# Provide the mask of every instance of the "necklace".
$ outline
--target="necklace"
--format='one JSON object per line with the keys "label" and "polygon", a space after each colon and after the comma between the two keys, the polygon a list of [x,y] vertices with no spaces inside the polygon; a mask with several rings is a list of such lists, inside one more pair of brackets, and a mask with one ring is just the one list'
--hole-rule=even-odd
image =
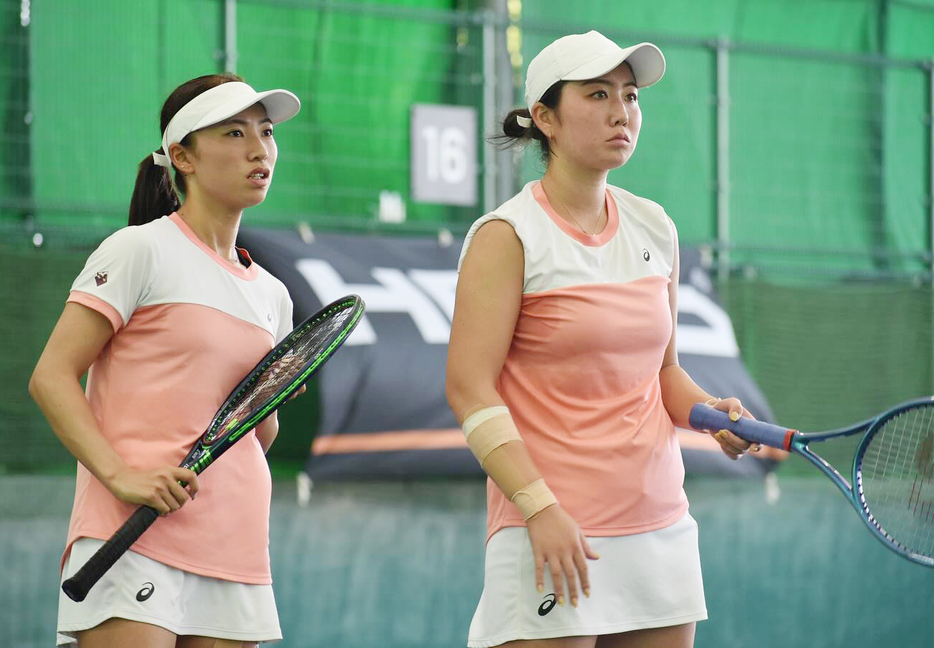
{"label": "necklace", "polygon": [[578,228],[585,234],[589,236],[596,236],[601,230],[601,223],[603,212],[602,206],[600,212],[598,215],[596,226],[596,230],[592,233],[585,229],[574,215],[564,200],[559,197],[559,201]]}

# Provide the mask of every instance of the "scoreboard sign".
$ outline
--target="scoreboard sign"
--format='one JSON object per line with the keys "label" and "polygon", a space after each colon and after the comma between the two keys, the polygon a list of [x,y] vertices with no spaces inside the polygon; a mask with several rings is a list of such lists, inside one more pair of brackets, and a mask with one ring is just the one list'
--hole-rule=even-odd
{"label": "scoreboard sign", "polygon": [[413,201],[468,206],[475,206],[477,202],[478,167],[477,162],[477,112],[473,107],[421,104],[416,104],[411,109],[411,191]]}

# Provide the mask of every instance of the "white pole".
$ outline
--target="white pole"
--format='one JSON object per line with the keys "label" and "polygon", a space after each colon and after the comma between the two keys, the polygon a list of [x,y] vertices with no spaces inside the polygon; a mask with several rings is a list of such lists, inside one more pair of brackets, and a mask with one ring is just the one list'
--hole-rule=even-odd
{"label": "white pole", "polygon": [[493,12],[486,11],[482,14],[484,22],[482,36],[483,64],[483,111],[481,137],[483,168],[483,183],[484,191],[483,202],[484,212],[489,213],[497,206],[496,193],[496,152],[492,146],[485,142],[487,134],[494,132],[496,119],[496,92],[497,78],[496,74],[495,27],[495,16]]}
{"label": "white pole", "polygon": [[[929,183],[929,196],[930,244],[931,260],[930,267],[932,275],[931,280],[934,289],[934,60],[932,60],[929,69],[929,111],[928,118],[930,142],[929,159],[930,180]],[[934,366],[931,371],[934,372]]]}
{"label": "white pole", "polygon": [[237,4],[237,0],[224,0],[224,61],[225,71],[231,73],[236,73],[238,53],[237,52],[237,19],[236,14]]}
{"label": "white pole", "polygon": [[718,275],[721,280],[726,278],[730,267],[729,249],[730,239],[730,136],[729,125],[730,103],[729,80],[729,44],[724,38],[717,41],[716,58],[716,118],[717,122],[716,145],[717,166],[716,170],[717,184],[716,193],[717,215],[717,243]]}

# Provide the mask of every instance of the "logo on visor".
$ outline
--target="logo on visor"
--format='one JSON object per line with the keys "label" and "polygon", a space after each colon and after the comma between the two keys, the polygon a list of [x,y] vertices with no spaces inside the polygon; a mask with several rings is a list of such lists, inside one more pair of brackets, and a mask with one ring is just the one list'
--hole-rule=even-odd
{"label": "logo on visor", "polygon": [[108,279],[108,271],[101,271],[96,274],[94,278],[97,286],[100,286],[106,283]]}

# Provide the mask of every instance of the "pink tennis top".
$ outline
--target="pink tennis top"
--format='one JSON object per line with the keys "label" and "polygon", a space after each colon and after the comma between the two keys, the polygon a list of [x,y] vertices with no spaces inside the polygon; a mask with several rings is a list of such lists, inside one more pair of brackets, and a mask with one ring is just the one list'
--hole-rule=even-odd
{"label": "pink tennis top", "polygon": [[[234,266],[203,244],[177,213],[144,225],[121,229],[105,240],[91,256],[74,283],[68,300],[98,311],[110,320],[115,334],[89,370],[86,393],[102,433],[129,466],[140,469],[180,464],[234,387],[292,327],[292,304],[284,285],[256,264]],[[250,584],[271,583],[268,541],[271,478],[262,448],[253,430],[199,477],[201,491],[181,509],[154,522],[131,550],[186,572]],[[76,490],[63,561],[78,537],[107,539],[137,507],[117,500],[80,462],[77,467]]]}
{"label": "pink tennis top", "polygon": [[[476,221],[469,230],[461,255],[461,264],[476,231],[489,220],[506,220],[515,230],[524,250],[524,285],[519,317],[497,387],[512,415],[531,456],[551,490],[588,536],[615,536],[645,532],[672,524],[685,514],[688,504],[683,488],[684,470],[674,426],[662,403],[659,374],[672,331],[668,288],[676,249],[674,225],[659,205],[613,186],[607,186],[608,222],[602,233],[590,236],[572,227],[552,210],[538,180],[496,210]],[[521,514],[492,481],[488,480],[488,538],[503,527],[526,525]]]}

